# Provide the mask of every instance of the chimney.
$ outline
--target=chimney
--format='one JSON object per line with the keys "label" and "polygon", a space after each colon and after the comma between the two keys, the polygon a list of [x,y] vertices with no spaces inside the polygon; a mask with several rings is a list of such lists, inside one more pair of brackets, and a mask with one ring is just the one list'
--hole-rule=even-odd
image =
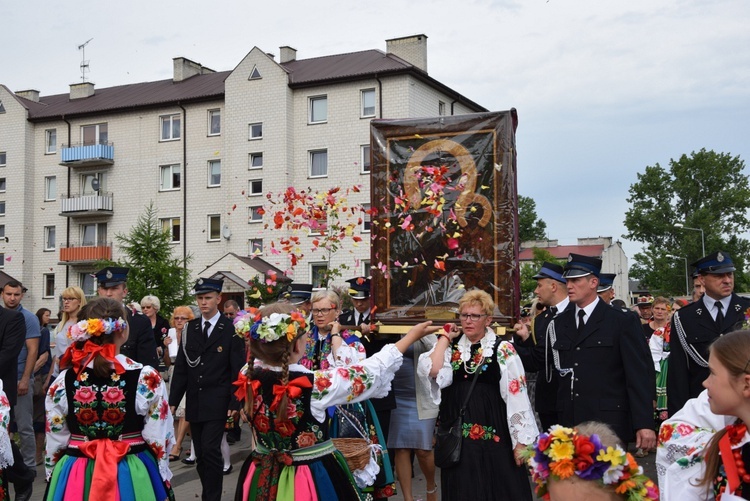
{"label": "chimney", "polygon": [[386,40],[386,50],[387,54],[392,54],[404,60],[419,69],[427,73],[427,36],[422,34],[411,36]]}
{"label": "chimney", "polygon": [[196,75],[215,73],[215,70],[205,67],[200,64],[183,57],[173,58],[173,82],[179,82]]}
{"label": "chimney", "polygon": [[287,62],[291,62],[296,60],[296,54],[297,50],[291,47],[287,46],[281,46],[280,49],[280,63],[282,64]]}
{"label": "chimney", "polygon": [[70,100],[85,98],[93,96],[95,93],[94,83],[90,82],[81,82],[83,83],[70,84]]}
{"label": "chimney", "polygon": [[38,90],[31,89],[27,90],[17,91],[15,94],[28,100],[36,102],[39,102],[40,93]]}

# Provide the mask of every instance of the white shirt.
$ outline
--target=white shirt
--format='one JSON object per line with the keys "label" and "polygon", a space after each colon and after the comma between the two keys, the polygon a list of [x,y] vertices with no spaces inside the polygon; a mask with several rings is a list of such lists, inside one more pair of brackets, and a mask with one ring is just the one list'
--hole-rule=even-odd
{"label": "white shirt", "polygon": [[219,319],[221,315],[221,314],[217,309],[217,312],[212,318],[208,319],[204,318],[206,317],[201,317],[201,331],[202,331],[206,321],[210,322],[210,327],[208,328],[207,337],[211,337],[210,336]]}
{"label": "white shirt", "polygon": [[722,310],[725,317],[731,302],[731,295],[721,299],[722,300],[717,301],[704,293],[703,300],[709,312],[714,320],[715,322],[718,311],[716,307],[716,303],[719,302],[722,304]]}
{"label": "white shirt", "polygon": [[585,312],[585,316],[583,318],[584,325],[587,323],[593,311],[597,305],[600,300],[598,296],[597,296],[594,301],[585,307],[581,309],[577,304],[575,309],[576,321],[576,326],[578,323],[578,312],[582,310]]}

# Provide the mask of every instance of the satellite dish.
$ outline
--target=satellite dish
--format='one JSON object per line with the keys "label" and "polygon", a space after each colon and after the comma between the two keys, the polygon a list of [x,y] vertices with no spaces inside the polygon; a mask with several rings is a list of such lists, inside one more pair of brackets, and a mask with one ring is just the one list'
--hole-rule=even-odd
{"label": "satellite dish", "polygon": [[91,182],[91,186],[94,191],[99,191],[100,187],[100,182],[98,178],[99,177],[94,177]]}
{"label": "satellite dish", "polygon": [[232,233],[228,225],[224,225],[222,229],[222,234],[225,239],[228,240],[231,238]]}

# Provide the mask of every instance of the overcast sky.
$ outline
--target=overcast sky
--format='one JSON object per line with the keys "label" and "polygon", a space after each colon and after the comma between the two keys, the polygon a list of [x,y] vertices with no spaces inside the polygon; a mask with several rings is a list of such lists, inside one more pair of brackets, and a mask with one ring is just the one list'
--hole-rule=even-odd
{"label": "overcast sky", "polygon": [[578,237],[603,235],[622,240],[629,258],[641,247],[621,238],[628,188],[647,165],[667,165],[670,159],[704,148],[739,156],[750,163],[750,2],[743,0],[633,0],[626,2],[594,0],[505,0],[334,2],[328,0],[267,2],[214,0],[97,2],[70,0],[51,9],[49,1],[27,0],[21,3],[2,2],[0,9],[0,82],[15,91],[33,88],[46,95],[68,92],[68,84],[80,81],[81,44],[92,38],[85,51],[91,67],[88,77],[98,88],[171,78],[173,57],[184,56],[218,71],[233,69],[254,46],[278,55],[278,46],[296,47],[298,59],[371,49],[385,50],[385,39],[424,33],[428,38],[428,68],[430,75],[490,110],[517,108],[520,121],[517,136],[520,193],[536,199],[539,216],[547,222],[550,236],[570,245]]}

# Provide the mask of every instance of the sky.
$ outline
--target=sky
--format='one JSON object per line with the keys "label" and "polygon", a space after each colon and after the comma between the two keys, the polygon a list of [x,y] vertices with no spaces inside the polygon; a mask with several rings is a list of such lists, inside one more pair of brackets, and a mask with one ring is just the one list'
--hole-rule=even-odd
{"label": "sky", "polygon": [[750,156],[750,2],[743,0],[633,0],[626,2],[594,0],[504,0],[336,2],[327,0],[262,2],[219,0],[96,2],[73,0],[52,9],[47,1],[27,0],[21,4],[0,1],[0,82],[13,91],[36,88],[43,96],[68,92],[69,84],[81,81],[79,45],[91,39],[84,52],[90,68],[87,78],[99,88],[172,78],[172,58],[183,56],[218,71],[232,70],[254,46],[278,56],[280,46],[296,47],[298,59],[371,49],[384,50],[387,39],[419,34],[427,35],[428,74],[491,111],[518,109],[518,182],[520,194],[536,199],[538,215],[547,223],[549,237],[573,245],[578,237],[610,236],[621,241],[629,259],[640,250],[640,244],[623,239],[628,188],[648,165],[668,166],[670,160],[703,148],[739,156],[748,164]]}

